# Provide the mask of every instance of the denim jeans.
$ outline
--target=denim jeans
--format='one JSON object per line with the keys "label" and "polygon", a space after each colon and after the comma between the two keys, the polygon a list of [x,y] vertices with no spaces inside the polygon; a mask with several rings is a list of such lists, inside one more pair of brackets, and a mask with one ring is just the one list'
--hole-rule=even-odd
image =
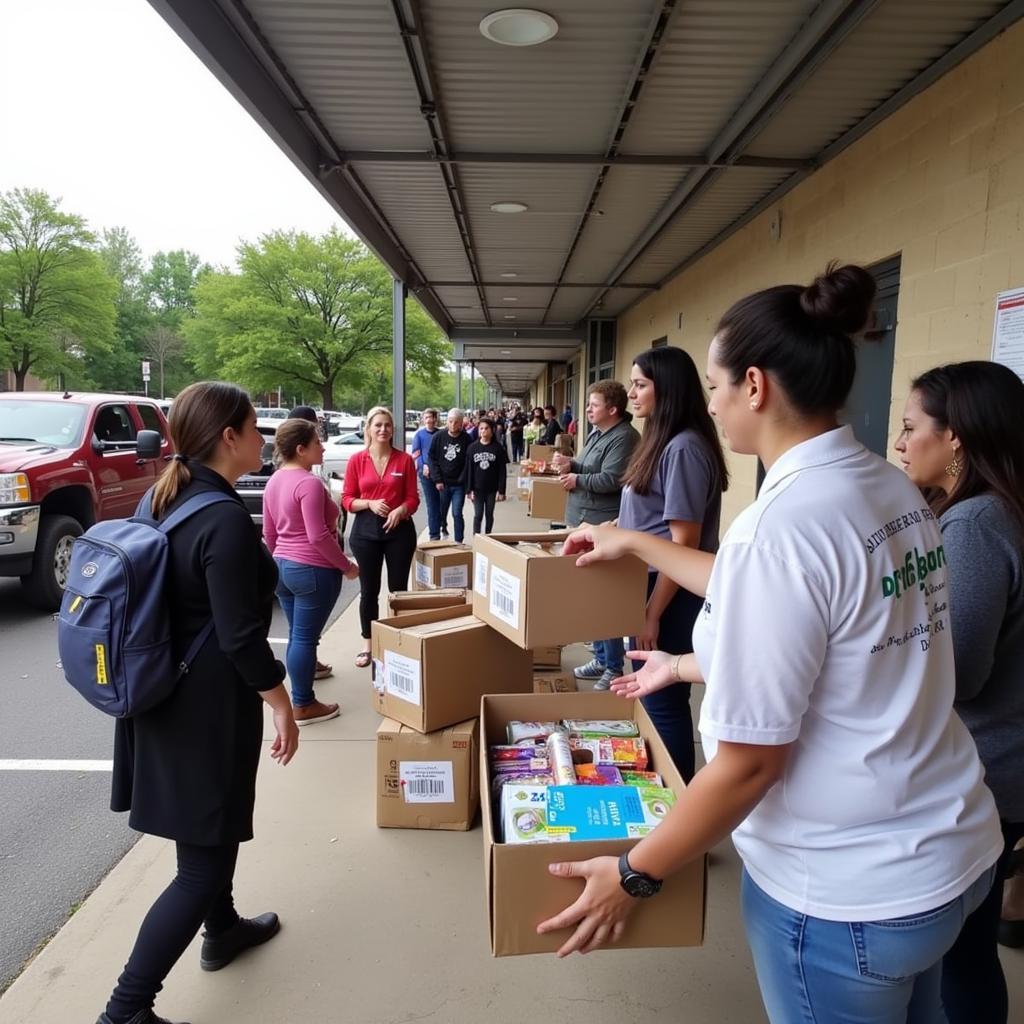
{"label": "denim jeans", "polygon": [[424,477],[421,472],[419,479],[427,515],[428,533],[430,540],[440,540],[441,506],[441,498],[434,481]]}
{"label": "denim jeans", "polygon": [[981,903],[992,886],[995,866],[985,871],[960,897],[924,913],[874,922],[834,922],[797,913],[766,894],[744,870],[741,883],[742,911],[762,998],[771,1024],[947,1024],[940,994],[942,958],[954,942],[967,916]]}
{"label": "denim jeans", "polygon": [[340,593],[343,576],[339,569],[316,566],[275,558],[279,569],[277,595],[289,625],[289,635],[285,658],[294,706],[303,707],[313,703],[315,699],[313,687],[317,646],[323,629]]}
{"label": "denim jeans", "polygon": [[463,486],[445,484],[440,494],[440,520],[442,525],[446,527],[449,507],[452,511],[454,539],[456,543],[462,543],[464,539],[465,528],[464,507],[466,491]]}
{"label": "denim jeans", "polygon": [[594,657],[602,667],[622,674],[624,665],[625,653],[625,644],[622,636],[602,641],[593,641]]}

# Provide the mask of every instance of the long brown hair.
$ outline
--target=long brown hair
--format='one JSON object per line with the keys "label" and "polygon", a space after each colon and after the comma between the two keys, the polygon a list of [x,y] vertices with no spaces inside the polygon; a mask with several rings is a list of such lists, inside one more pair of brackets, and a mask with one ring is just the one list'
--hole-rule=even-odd
{"label": "long brown hair", "polygon": [[279,466],[293,459],[299,446],[307,446],[311,444],[317,434],[318,428],[317,424],[302,418],[291,417],[280,424],[276,430],[274,442],[274,463]]}
{"label": "long brown hair", "polygon": [[711,460],[717,468],[722,491],[727,490],[729,475],[719,436],[707,408],[707,403],[695,363],[684,350],[669,345],[640,353],[633,361],[643,375],[653,381],[655,400],[653,412],[634,451],[622,482],[641,495],[648,494],[663,452],[673,437],[686,429],[698,434],[704,442]]}
{"label": "long brown hair", "polygon": [[224,382],[197,382],[186,387],[174,400],[169,419],[170,433],[177,455],[166,467],[155,486],[152,499],[152,513],[156,519],[160,519],[179,494],[191,481],[192,475],[188,467],[188,459],[204,463],[211,457],[225,429],[230,428],[240,432],[253,410],[249,395],[236,385]]}

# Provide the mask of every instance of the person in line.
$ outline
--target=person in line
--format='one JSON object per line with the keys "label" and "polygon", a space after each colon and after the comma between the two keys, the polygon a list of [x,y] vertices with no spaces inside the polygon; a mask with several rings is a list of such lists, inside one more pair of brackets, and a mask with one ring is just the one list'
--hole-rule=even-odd
{"label": "person in line", "polygon": [[462,543],[464,539],[465,524],[464,513],[465,491],[464,481],[466,454],[472,440],[463,428],[464,414],[461,409],[450,409],[447,415],[445,431],[439,430],[432,440],[428,456],[431,478],[440,497],[440,515],[443,531],[447,524],[449,509],[452,513],[455,543]]}
{"label": "person in line", "polygon": [[[578,460],[556,452],[551,462],[567,492],[566,522],[570,527],[614,521],[619,515],[623,476],[641,436],[630,423],[631,415],[627,410],[628,400],[625,387],[617,381],[603,380],[590,385],[585,413],[592,428]],[[623,636],[593,642],[593,658],[573,671],[577,679],[594,680],[594,690],[606,690],[623,674],[625,646]]]}
{"label": "person in line", "polygon": [[553,446],[556,444],[558,435],[563,432],[563,428],[558,419],[557,415],[557,411],[554,406],[549,405],[543,408],[543,426],[539,438],[539,443],[544,445]]}
{"label": "person in line", "polygon": [[343,578],[358,579],[360,569],[343,554],[336,537],[339,509],[321,482],[311,471],[314,466],[322,465],[324,450],[317,425],[304,419],[287,419],[277,429],[275,439],[275,460],[279,466],[268,482],[263,501],[264,540],[279,569],[277,594],[290,628],[285,659],[289,677],[295,720],[301,726],[329,720],[340,715],[339,704],[319,702],[314,691],[317,644],[340,593]]}
{"label": "person in line", "polygon": [[411,456],[414,460],[417,474],[427,512],[428,536],[431,541],[440,540],[441,534],[440,496],[430,476],[429,455],[430,444],[437,431],[438,410],[429,407],[422,412],[422,425],[416,432],[413,439]]}
{"label": "person in line", "polygon": [[474,503],[473,534],[479,533],[483,523],[485,533],[490,534],[493,529],[495,502],[506,500],[507,458],[503,447],[496,441],[493,420],[485,416],[479,423],[479,439],[470,444],[466,455],[463,485],[467,496]]}
{"label": "person in line", "polygon": [[517,463],[523,458],[525,450],[524,431],[526,424],[526,417],[517,407],[512,413],[508,422],[508,433],[510,448],[510,462]]}
{"label": "person in line", "polygon": [[956,672],[956,700],[954,706],[975,739],[1000,816],[1004,842],[994,884],[983,904],[971,915],[943,963],[942,1001],[951,1024],[1007,1024],[1008,993],[997,950],[1003,887],[1014,846],[1024,835],[1024,430],[1020,424],[1024,400],[1024,383],[1009,367],[986,361],[971,361],[934,368],[913,380],[903,415],[903,427],[895,446],[909,479],[932,497],[931,508],[939,518],[945,557],[949,566],[948,598]]}
{"label": "person in line", "polygon": [[568,431],[570,425],[574,419],[570,405],[566,403],[560,416],[560,422],[563,430]]}
{"label": "person in line", "polygon": [[[637,356],[632,367],[629,396],[635,414],[646,421],[644,432],[625,474],[619,525],[672,540],[676,544],[714,554],[718,547],[722,493],[728,487],[728,473],[718,433],[709,414],[699,374],[691,357],[683,349],[667,346],[649,350]],[[630,642],[632,647],[642,650],[660,649],[674,655],[692,651],[691,635],[703,598],[680,587],[669,575],[651,566],[648,576],[645,630]],[[695,750],[689,684],[681,682],[642,701],[685,781],[691,780],[695,770]]]}
{"label": "person in line", "polygon": [[530,418],[524,427],[523,435],[527,453],[528,453],[530,444],[539,443],[541,435],[544,429],[544,425],[543,410],[538,407],[532,410]]}
{"label": "person in line", "polygon": [[394,446],[394,419],[386,407],[376,406],[367,415],[365,436],[366,448],[350,457],[346,470],[342,501],[345,508],[355,516],[349,542],[359,564],[360,588],[360,622],[363,645],[356,659],[357,668],[369,667],[370,662],[371,623],[379,617],[379,596],[383,567],[386,562],[389,588],[393,591],[406,589],[416,546],[416,531],[411,518],[419,506],[415,465],[410,455]]}
{"label": "person in line", "polygon": [[212,617],[214,632],[168,699],[147,712],[115,722],[111,809],[129,812],[130,828],[176,842],[177,875],[147,912],[126,965],[97,1024],[159,1024],[152,1007],[166,977],[199,930],[205,924],[200,960],[203,970],[220,970],[246,949],[271,939],[280,927],[276,913],[264,913],[253,919],[239,918],[233,899],[233,877],[240,843],[251,840],[256,777],[262,746],[264,701],[272,708],[275,737],[268,752],[280,765],[288,765],[298,748],[298,732],[283,680],[286,671],[267,644],[278,572],[234,486],[240,476],[260,469],[263,440],[249,396],[231,383],[201,382],[186,387],[174,401],[169,430],[176,452],[150,493],[153,516],[160,521],[195,493],[219,491],[233,498],[200,510],[169,535],[169,573],[173,592],[171,634],[182,653]]}
{"label": "person in line", "polygon": [[838,419],[856,373],[853,335],[867,322],[876,286],[864,268],[846,266],[825,271],[811,286],[781,285],[741,299],[720,319],[707,356],[710,408],[735,452],[757,456],[768,470],[756,500],[730,527],[716,555],[610,526],[586,527],[565,546],[582,563],[634,553],[706,599],[694,631],[694,656],[639,651],[642,669],[615,685],[617,693],[649,692],[680,677],[707,680],[700,722],[707,760],[658,828],[631,849],[621,865],[613,856],[550,867],[554,876],[586,879],[574,905],[540,925],[541,932],[576,927],[559,954],[595,948],[620,936],[635,895],[655,895],[663,879],[731,834],[745,866],[740,887],[744,922],[767,1015],[771,1023],[941,1024],[945,1019],[940,992],[942,960],[967,916],[988,894],[1003,845],[996,808],[971,736],[952,708],[956,678],[945,593],[946,569],[939,527],[917,488],[894,466],[867,450]]}

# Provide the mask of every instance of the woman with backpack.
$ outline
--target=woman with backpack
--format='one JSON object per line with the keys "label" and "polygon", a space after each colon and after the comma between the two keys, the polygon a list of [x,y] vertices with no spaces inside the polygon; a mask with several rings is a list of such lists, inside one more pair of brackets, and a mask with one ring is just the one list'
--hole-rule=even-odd
{"label": "woman with backpack", "polygon": [[233,484],[242,474],[260,469],[263,443],[249,395],[230,383],[204,382],[190,385],[176,398],[169,421],[176,453],[151,492],[151,510],[158,522],[195,494],[214,491],[229,497],[198,511],[169,534],[169,604],[176,610],[171,635],[182,652],[212,619],[214,630],[168,699],[142,714],[116,721],[111,809],[130,812],[129,825],[135,830],[175,841],[178,874],[146,914],[127,964],[97,1024],[158,1024],[152,1006],[164,980],[201,926],[205,925],[200,967],[213,971],[228,965],[241,951],[269,940],[280,929],[277,914],[267,912],[251,920],[238,917],[231,888],[240,843],[251,839],[256,776],[262,742],[264,701],[272,707],[275,734],[269,755],[285,766],[297,752],[298,732],[283,681],[286,672],[267,642],[278,572]]}

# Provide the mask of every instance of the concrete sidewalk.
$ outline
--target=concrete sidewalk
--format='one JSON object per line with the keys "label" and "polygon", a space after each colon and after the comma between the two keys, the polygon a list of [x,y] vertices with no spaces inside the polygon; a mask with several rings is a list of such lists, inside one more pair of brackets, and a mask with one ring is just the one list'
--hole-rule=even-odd
{"label": "concrete sidewalk", "polygon": [[[737,910],[739,864],[729,842],[714,851],[710,875],[707,940],[700,949],[601,952],[560,962],[551,955],[496,959],[489,956],[480,825],[467,833],[380,830],[375,827],[375,731],[379,718],[371,709],[369,673],[352,665],[359,647],[357,606],[354,602],[323,639],[321,657],[335,666],[336,677],[316,686],[321,698],[342,702],[342,718],[303,729],[298,753],[290,766],[280,769],[267,755],[259,774],[254,841],[242,846],[234,890],[240,912],[249,916],[272,908],[282,915],[282,932],[269,945],[247,953],[219,974],[200,971],[198,938],[171,974],[155,1008],[164,1017],[193,1024],[278,1023],[307,1020],[391,1024],[414,1021],[435,1024],[517,1023],[534,1018],[585,1024],[621,1024],[625,1021],[703,1024],[765,1020]],[[174,844],[144,836],[0,999],[0,1024],[91,1024],[102,1009],[133,942],[142,916],[174,874]],[[1024,954],[1016,952],[1005,957],[1013,1008],[1024,1007]],[[526,518],[521,503],[498,505],[498,527],[516,530],[547,526]],[[567,662],[580,663],[587,653],[580,647],[567,650]]]}

